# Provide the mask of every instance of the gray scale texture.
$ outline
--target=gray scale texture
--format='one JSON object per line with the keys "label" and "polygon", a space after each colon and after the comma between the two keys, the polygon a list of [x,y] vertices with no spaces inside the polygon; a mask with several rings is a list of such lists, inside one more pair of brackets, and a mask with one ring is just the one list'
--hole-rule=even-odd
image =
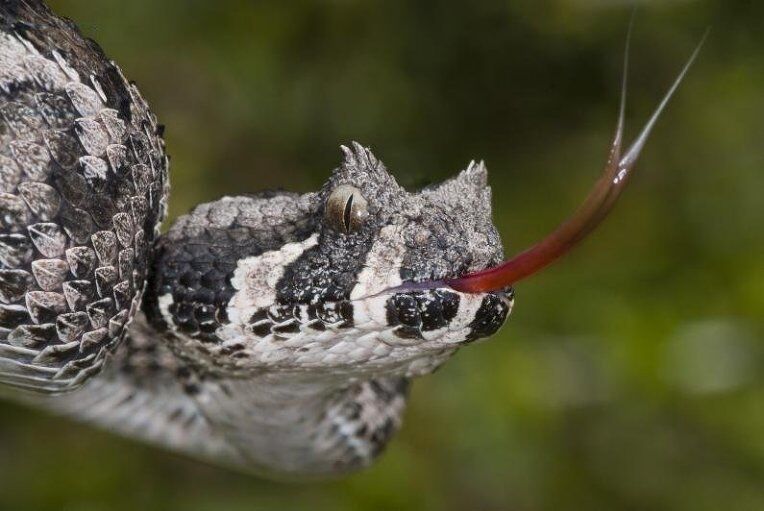
{"label": "gray scale texture", "polygon": [[77,36],[70,24],[53,16],[38,2],[10,2],[0,5],[0,69],[0,245],[0,383],[55,392],[75,388],[100,367],[107,355],[122,339],[126,323],[138,307],[145,280],[150,249],[165,208],[167,161],[157,123],[135,87],[126,81],[117,67],[109,62],[97,46]]}

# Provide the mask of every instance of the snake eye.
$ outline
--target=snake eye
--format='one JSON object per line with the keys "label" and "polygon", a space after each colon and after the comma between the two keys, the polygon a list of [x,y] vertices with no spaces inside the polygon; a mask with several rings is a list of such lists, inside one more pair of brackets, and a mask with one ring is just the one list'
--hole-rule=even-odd
{"label": "snake eye", "polygon": [[368,215],[367,206],[367,202],[359,190],[353,186],[347,185],[341,185],[332,191],[326,203],[325,216],[329,225],[336,230],[345,233],[349,233],[357,231],[362,225]]}

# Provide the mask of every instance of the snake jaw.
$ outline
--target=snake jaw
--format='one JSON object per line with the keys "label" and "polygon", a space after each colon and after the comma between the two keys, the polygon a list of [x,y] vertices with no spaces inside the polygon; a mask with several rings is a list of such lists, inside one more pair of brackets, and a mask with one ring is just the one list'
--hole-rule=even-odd
{"label": "snake jaw", "polygon": [[594,230],[604,219],[612,209],[625,186],[654,126],[695,60],[706,38],[706,34],[693,52],[685,65],[634,142],[623,155],[622,150],[628,65],[629,31],[624,58],[624,68],[618,121],[607,162],[602,174],[579,209],[548,236],[533,246],[499,265],[448,280],[447,284],[453,289],[468,293],[481,293],[504,289],[536,273],[567,253]]}

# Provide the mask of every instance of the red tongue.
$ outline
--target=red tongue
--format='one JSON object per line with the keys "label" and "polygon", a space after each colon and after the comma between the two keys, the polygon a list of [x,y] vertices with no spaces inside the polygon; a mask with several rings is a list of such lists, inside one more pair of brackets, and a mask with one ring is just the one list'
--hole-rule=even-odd
{"label": "red tongue", "polygon": [[610,211],[624,188],[649,135],[662,112],[682,81],[698,54],[706,37],[705,35],[690,57],[688,61],[632,146],[622,156],[621,149],[623,131],[628,62],[629,37],[626,45],[619,117],[608,160],[602,175],[574,215],[564,222],[554,231],[540,242],[521,253],[497,266],[463,276],[446,282],[451,287],[458,291],[473,293],[487,292],[501,290],[537,272],[565,254],[597,227]]}

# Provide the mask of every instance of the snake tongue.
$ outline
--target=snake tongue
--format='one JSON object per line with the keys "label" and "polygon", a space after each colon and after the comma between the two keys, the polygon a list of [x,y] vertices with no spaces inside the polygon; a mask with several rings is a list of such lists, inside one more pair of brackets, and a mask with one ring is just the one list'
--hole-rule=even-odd
{"label": "snake tongue", "polygon": [[579,209],[543,240],[512,258],[497,266],[445,281],[448,285],[458,291],[472,293],[496,291],[506,288],[544,268],[568,252],[596,228],[611,210],[620,195],[655,124],[696,58],[705,40],[705,35],[688,60],[684,67],[635,141],[623,155],[621,149],[623,134],[628,62],[629,37],[626,46],[619,116],[607,163],[602,174]]}

